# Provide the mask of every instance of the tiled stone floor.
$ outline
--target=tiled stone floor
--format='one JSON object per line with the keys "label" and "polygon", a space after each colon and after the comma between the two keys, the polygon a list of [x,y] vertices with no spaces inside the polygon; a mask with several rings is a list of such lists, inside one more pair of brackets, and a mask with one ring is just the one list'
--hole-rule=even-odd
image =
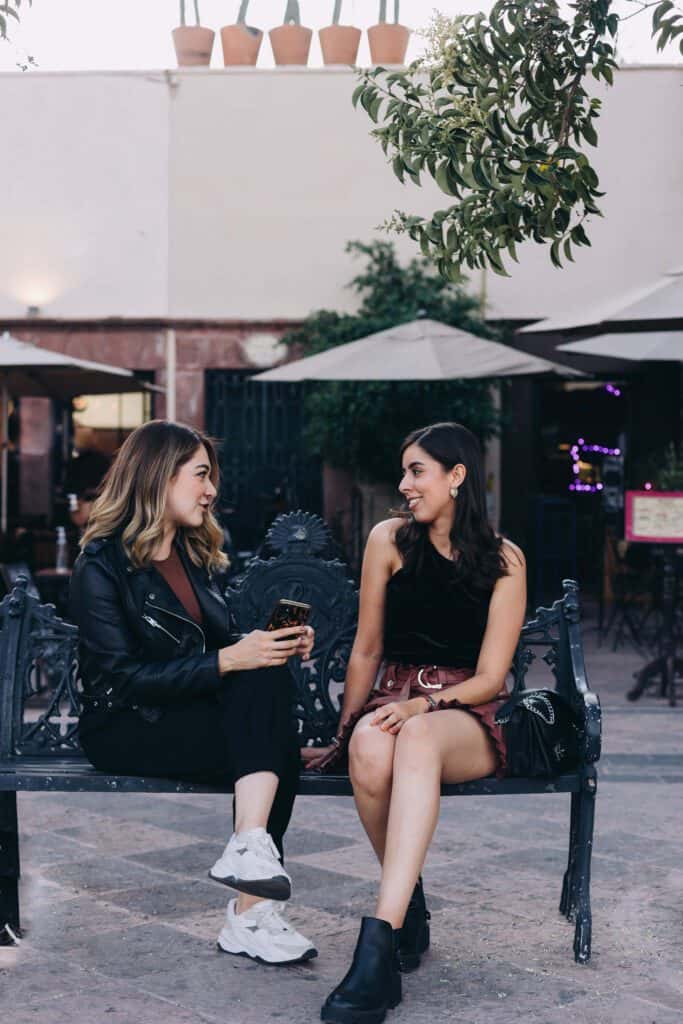
{"label": "tiled stone floor", "polygon": [[[289,917],[319,945],[320,958],[300,967],[269,968],[219,954],[214,945],[228,894],[205,876],[229,829],[229,798],[209,796],[76,795],[40,794],[19,797],[22,832],[24,941],[18,949],[0,949],[0,1020],[13,1024],[249,1024],[316,1021],[323,998],[347,968],[361,914],[371,912],[378,871],[348,798],[299,799],[286,846],[294,884]],[[623,699],[640,658],[630,650],[599,649],[591,629],[585,631],[589,676],[605,707],[605,755],[601,764],[593,871],[594,957],[587,967],[573,964],[571,926],[556,912],[566,853],[569,797],[447,799],[424,875],[432,917],[433,946],[419,973],[405,979],[403,1004],[388,1017],[391,1024],[430,1024],[449,1020],[471,1024],[681,1024],[683,1020],[683,709],[669,709],[651,696],[632,706]]]}

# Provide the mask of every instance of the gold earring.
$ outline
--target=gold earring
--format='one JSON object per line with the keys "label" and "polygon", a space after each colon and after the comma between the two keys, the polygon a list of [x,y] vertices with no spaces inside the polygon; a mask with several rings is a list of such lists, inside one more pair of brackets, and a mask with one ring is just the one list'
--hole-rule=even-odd
{"label": "gold earring", "polygon": [[458,486],[454,485],[449,490],[450,495],[454,500],[457,498],[459,490]]}

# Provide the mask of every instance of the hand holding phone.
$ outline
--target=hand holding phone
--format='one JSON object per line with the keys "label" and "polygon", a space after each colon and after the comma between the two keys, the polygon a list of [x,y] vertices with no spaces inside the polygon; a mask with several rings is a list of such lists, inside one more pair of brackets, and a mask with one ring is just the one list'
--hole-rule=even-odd
{"label": "hand holding phone", "polygon": [[[310,604],[289,599],[280,599],[275,606],[266,627],[266,631],[270,632],[288,627],[298,627],[306,625],[310,616],[312,609]],[[289,634],[281,639],[291,639],[298,634]]]}
{"label": "hand holding phone", "polygon": [[[313,629],[304,630],[312,609],[308,604],[287,599],[282,599],[277,602],[264,631],[256,629],[241,638],[238,642],[219,651],[219,670],[222,676],[229,672],[285,665],[291,656],[298,655],[305,661],[309,659],[314,641]],[[295,628],[297,632],[284,632]],[[268,635],[276,632],[275,636]]]}

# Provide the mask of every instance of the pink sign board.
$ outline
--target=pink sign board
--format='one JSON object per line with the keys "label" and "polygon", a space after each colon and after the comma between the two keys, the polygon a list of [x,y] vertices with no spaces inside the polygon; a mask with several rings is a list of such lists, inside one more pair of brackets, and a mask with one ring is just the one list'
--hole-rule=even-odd
{"label": "pink sign board", "polygon": [[625,491],[625,535],[627,540],[636,542],[667,543],[683,544],[683,492],[664,492],[649,490],[645,491]]}

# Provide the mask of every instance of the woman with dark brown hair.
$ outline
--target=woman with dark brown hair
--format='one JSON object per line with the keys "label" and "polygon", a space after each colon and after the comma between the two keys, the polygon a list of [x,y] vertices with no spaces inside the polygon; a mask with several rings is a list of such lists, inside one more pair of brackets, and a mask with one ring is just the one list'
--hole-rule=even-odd
{"label": "woman with dark brown hair", "polygon": [[95,767],[105,772],[234,784],[234,832],[223,853],[210,870],[210,876],[240,893],[229,904],[218,942],[220,949],[270,963],[288,963],[317,955],[310,941],[288,926],[271,901],[289,898],[291,881],[282,864],[282,839],[290,818],[298,781],[298,753],[292,713],[292,677],[285,665],[291,656],[309,657],[314,639],[311,627],[287,628],[270,632],[256,630],[240,639],[231,628],[230,614],[214,576],[228,564],[221,549],[222,531],[212,512],[218,485],[218,461],[211,441],[189,427],[168,421],[152,421],[135,430],[122,445],[93,506],[71,581],[71,612],[79,628],[79,652],[84,706],[79,728],[82,747]]}
{"label": "woman with dark brown hair", "polygon": [[429,920],[420,875],[439,815],[441,782],[456,783],[505,772],[505,743],[494,714],[505,698],[504,686],[523,623],[526,602],[524,558],[519,549],[494,533],[487,520],[481,451],[475,437],[459,423],[439,423],[411,433],[401,447],[402,473],[399,489],[405,501],[404,514],[376,525],[368,538],[362,569],[358,628],[349,663],[338,735],[332,748],[303,752],[311,768],[333,764],[350,735],[349,768],[359,815],[383,870],[374,917],[364,917],[351,969],[323,1005],[322,1020],[334,1024],[378,1024],[401,999],[401,972],[416,970],[429,943]]}

